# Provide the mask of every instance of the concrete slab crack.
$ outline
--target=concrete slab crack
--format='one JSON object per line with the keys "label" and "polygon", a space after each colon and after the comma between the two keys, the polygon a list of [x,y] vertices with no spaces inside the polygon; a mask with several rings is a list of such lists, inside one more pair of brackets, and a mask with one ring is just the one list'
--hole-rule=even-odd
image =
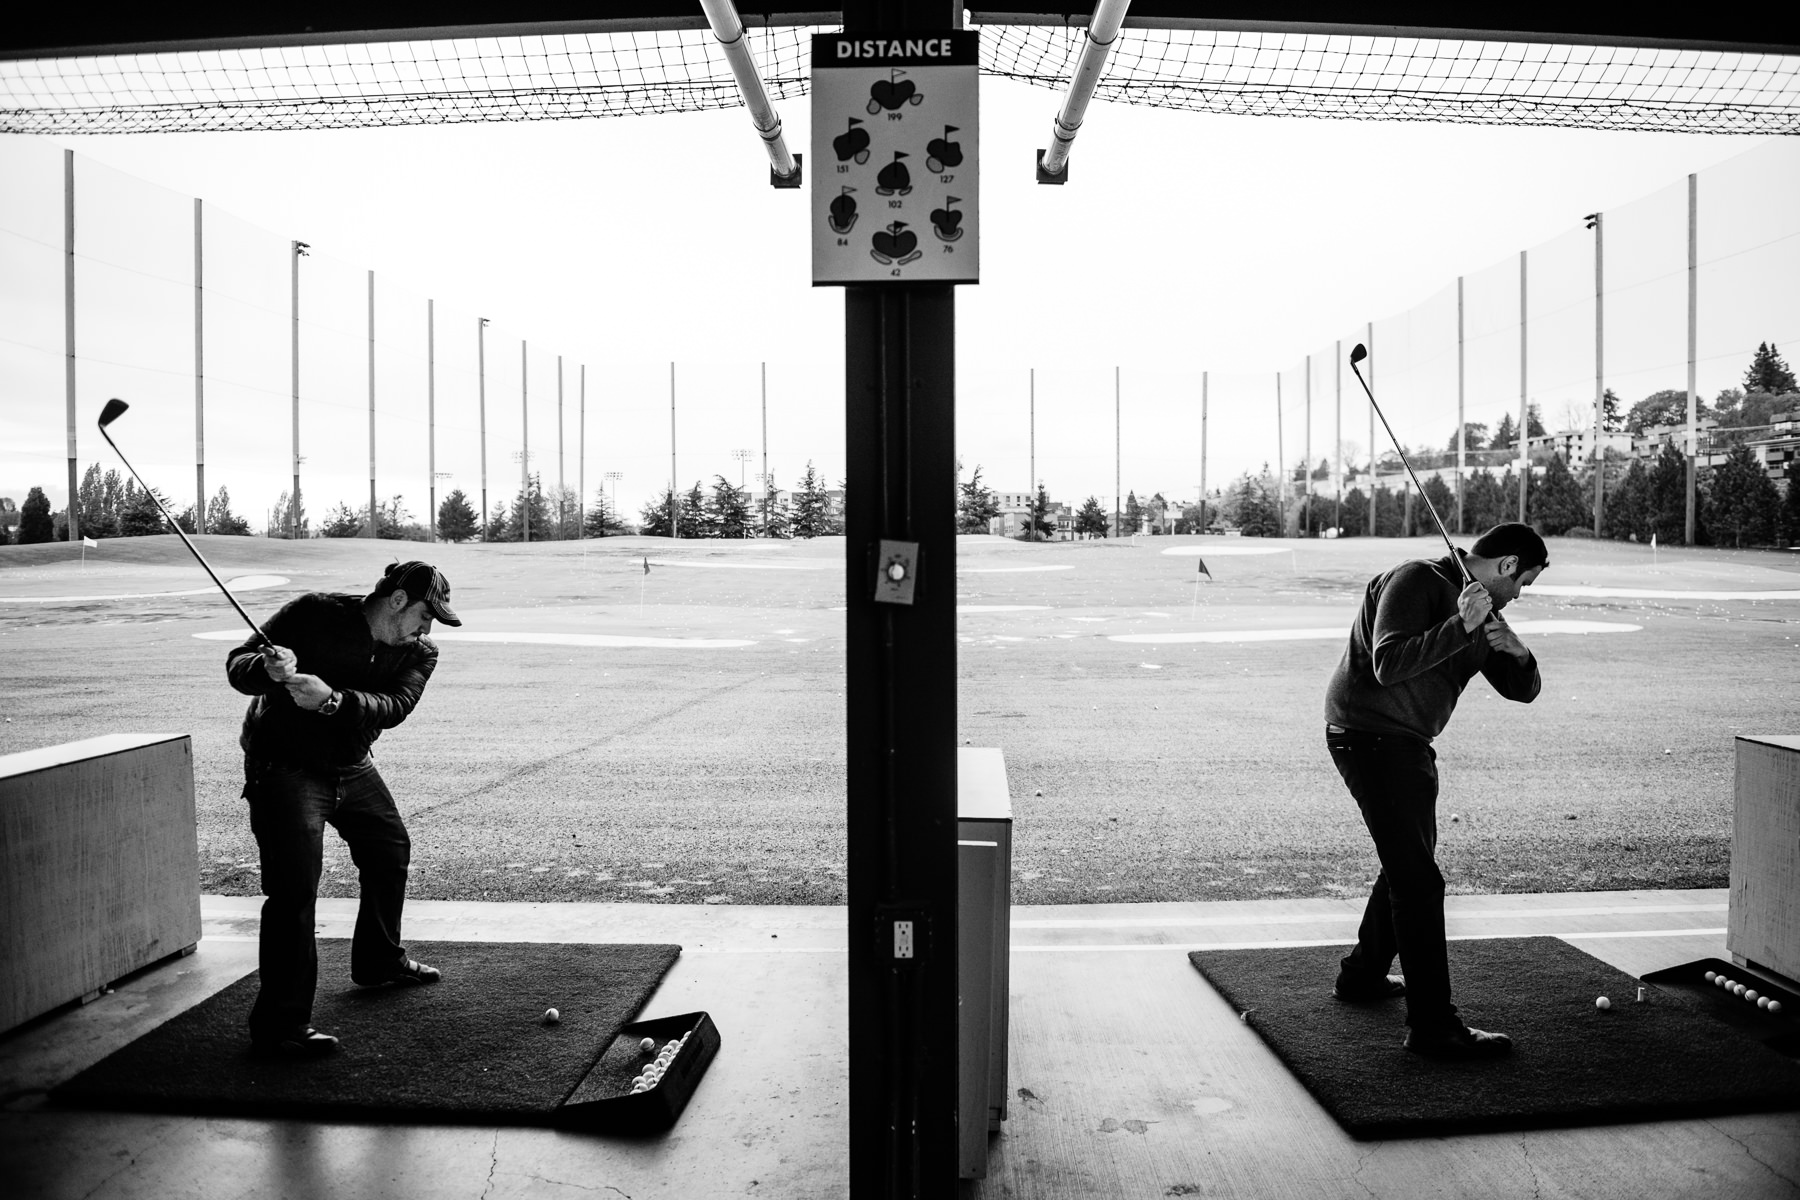
{"label": "concrete slab crack", "polygon": [[1357,1167],[1350,1177],[1350,1181],[1372,1198],[1377,1198],[1379,1194],[1362,1181],[1361,1175],[1364,1169],[1381,1147],[1377,1145],[1371,1147],[1365,1152],[1358,1155]]}
{"label": "concrete slab crack", "polygon": [[1728,1140],[1737,1145],[1750,1160],[1793,1189],[1800,1190],[1800,1180],[1784,1173],[1758,1156],[1746,1142],[1728,1132],[1709,1119],[1706,1124]]}
{"label": "concrete slab crack", "polygon": [[1539,1200],[1542,1194],[1542,1182],[1531,1160],[1527,1135],[1520,1135],[1520,1145],[1523,1161],[1530,1172],[1533,1186],[1532,1196],[1535,1200]]}
{"label": "concrete slab crack", "polygon": [[498,1148],[499,1130],[495,1129],[493,1136],[493,1141],[490,1151],[490,1167],[482,1196],[483,1200],[491,1193],[494,1183],[494,1177],[497,1170],[498,1160]]}

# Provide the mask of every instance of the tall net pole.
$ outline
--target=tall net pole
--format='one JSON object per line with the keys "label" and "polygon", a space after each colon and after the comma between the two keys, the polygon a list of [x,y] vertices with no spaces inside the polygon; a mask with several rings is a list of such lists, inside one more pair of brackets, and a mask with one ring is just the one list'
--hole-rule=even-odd
{"label": "tall net pole", "polygon": [[75,308],[76,272],[75,245],[75,171],[73,150],[64,150],[64,276],[66,441],[68,492],[68,538],[72,543],[81,538],[79,518],[76,383],[77,370]]}
{"label": "tall net pole", "polygon": [[196,197],[193,203],[194,227],[193,241],[194,263],[195,409],[196,500],[194,508],[195,532],[207,533],[206,519],[204,389],[204,334],[203,201]]}
{"label": "tall net pole", "polygon": [[369,438],[369,515],[365,536],[372,539],[378,537],[378,519],[376,469],[376,377],[375,272],[371,269],[367,271],[368,382]]}
{"label": "tall net pole", "polygon": [[1600,536],[1603,519],[1604,481],[1604,452],[1602,441],[1604,422],[1604,274],[1603,243],[1603,213],[1596,212],[1593,219],[1593,228],[1595,235],[1595,364],[1596,378],[1593,459],[1594,478],[1593,531],[1596,537]]}
{"label": "tall net pole", "polygon": [[1456,447],[1457,456],[1456,477],[1456,528],[1459,533],[1467,533],[1465,511],[1466,450],[1465,364],[1466,360],[1464,277],[1459,275],[1457,279],[1457,424]]}
{"label": "tall net pole", "polygon": [[[1696,486],[1698,439],[1697,350],[1697,174],[1690,173],[1688,177],[1687,280],[1687,448],[1685,467],[1685,501],[1684,544],[1695,545],[1696,529]],[[1789,487],[1796,486],[1790,479]]]}
{"label": "tall net pole", "polygon": [[1517,455],[1519,471],[1517,505],[1519,523],[1526,523],[1530,470],[1529,447],[1528,352],[1528,318],[1527,251],[1521,250],[1519,260],[1519,300],[1520,390],[1517,441]]}

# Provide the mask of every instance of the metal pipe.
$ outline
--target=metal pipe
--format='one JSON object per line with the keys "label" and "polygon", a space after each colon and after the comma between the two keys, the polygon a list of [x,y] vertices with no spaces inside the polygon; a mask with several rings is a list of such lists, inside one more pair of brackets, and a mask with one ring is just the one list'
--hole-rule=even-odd
{"label": "metal pipe", "polygon": [[[1687,325],[1688,369],[1687,378],[1687,448],[1685,468],[1685,496],[1684,545],[1694,545],[1696,533],[1696,471],[1698,443],[1697,422],[1697,174],[1690,173],[1688,177],[1688,220]],[[1790,479],[1789,488],[1796,486]]]}
{"label": "metal pipe", "polygon": [[203,534],[207,532],[206,519],[205,457],[204,442],[204,346],[203,201],[196,197],[193,202],[194,224],[193,246],[194,252],[195,415],[196,429],[196,500],[194,510],[195,532]]}
{"label": "metal pipe", "polygon": [[1092,17],[1081,56],[1072,75],[1067,95],[1054,123],[1051,145],[1042,155],[1040,169],[1044,175],[1059,176],[1065,172],[1070,151],[1095,88],[1104,71],[1106,61],[1115,43],[1131,0],[1099,0]]}
{"label": "metal pipe", "polygon": [[747,45],[745,28],[731,0],[700,0],[702,9],[735,77],[753,124],[764,143],[774,174],[783,180],[792,179],[800,169],[786,145],[780,119],[769,99],[758,69]]}

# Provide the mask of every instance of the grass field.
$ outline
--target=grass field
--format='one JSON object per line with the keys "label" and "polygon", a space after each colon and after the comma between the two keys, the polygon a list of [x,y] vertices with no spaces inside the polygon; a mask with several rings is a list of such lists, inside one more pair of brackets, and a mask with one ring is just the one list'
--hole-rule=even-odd
{"label": "grass field", "polygon": [[[415,898],[827,904],[844,900],[843,542],[672,543],[659,538],[465,547],[207,537],[200,544],[222,576],[276,575],[287,582],[240,595],[255,616],[306,590],[365,591],[395,554],[429,553],[448,573],[465,627],[442,636],[440,667],[416,713],[375,747],[413,833]],[[958,549],[961,740],[1004,750],[1016,809],[1014,900],[1032,904],[1361,894],[1374,873],[1373,851],[1323,747],[1322,694],[1367,577],[1405,558],[1432,556],[1433,540],[1268,541],[1218,538],[1033,545],[973,537]],[[1508,612],[1541,661],[1544,693],[1529,707],[1501,701],[1477,678],[1439,743],[1441,860],[1453,890],[1484,892],[1723,886],[1729,865],[1734,733],[1795,732],[1800,719],[1800,554],[1674,549],[1558,538],[1539,586]],[[0,547],[0,754],[124,730],[190,733],[195,749],[203,891],[234,895],[259,891],[235,741],[245,700],[225,684],[222,664],[242,625],[214,591],[201,571],[173,537],[104,541],[81,566],[71,546]],[[354,868],[331,839],[323,894],[354,895]],[[1545,632],[1538,622],[1566,622],[1590,632]],[[1195,580],[1197,549],[1217,582]]]}

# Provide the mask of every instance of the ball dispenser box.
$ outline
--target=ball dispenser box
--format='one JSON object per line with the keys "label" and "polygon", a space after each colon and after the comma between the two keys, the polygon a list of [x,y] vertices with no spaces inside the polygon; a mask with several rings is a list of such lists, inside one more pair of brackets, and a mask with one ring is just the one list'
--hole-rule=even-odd
{"label": "ball dispenser box", "polygon": [[[600,1133],[653,1134],[665,1131],[676,1123],[720,1047],[721,1037],[707,1012],[694,1012],[632,1023],[623,1027],[558,1111],[557,1122],[562,1127]],[[633,1082],[671,1040],[682,1044],[662,1076],[646,1090],[633,1093]],[[656,1048],[646,1053],[640,1046],[645,1037],[653,1040]]]}

